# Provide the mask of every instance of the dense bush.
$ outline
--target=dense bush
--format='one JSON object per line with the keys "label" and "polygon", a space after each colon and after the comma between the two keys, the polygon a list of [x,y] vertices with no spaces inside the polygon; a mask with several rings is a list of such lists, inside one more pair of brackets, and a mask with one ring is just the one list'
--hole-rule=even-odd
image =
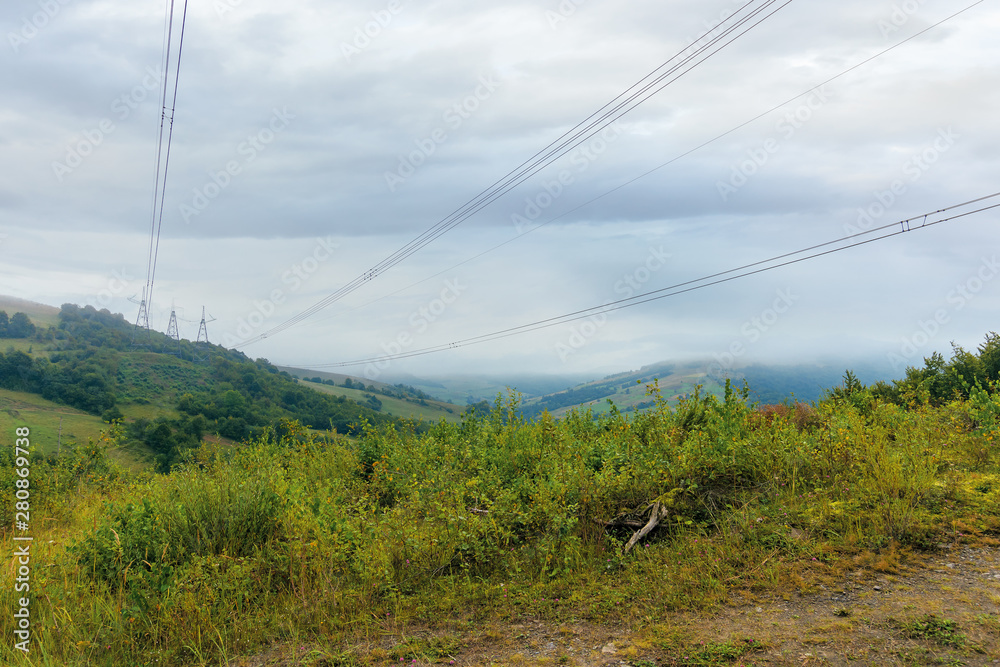
{"label": "dense bush", "polygon": [[[32,627],[53,664],[214,664],[280,639],[320,638],[332,642],[380,634],[388,616],[405,619],[549,617],[652,623],[666,611],[695,608],[723,600],[732,588],[799,587],[805,571],[841,578],[860,561],[1000,533],[1000,394],[978,373],[947,401],[937,397],[934,380],[954,367],[906,385],[865,387],[851,375],[819,403],[758,406],[749,402],[747,389],[728,386],[721,398],[695,391],[674,407],[661,397],[655,383],[648,388],[652,408],[640,414],[572,412],[563,419],[524,419],[518,396],[499,397],[490,409],[469,410],[460,424],[363,423],[356,437],[317,437],[298,423],[281,419],[242,448],[184,447],[181,464],[166,475],[121,474],[104,453],[131,434],[160,452],[201,420],[250,420],[277,374],[220,362],[218,389],[184,399],[184,418],[113,426],[102,443],[75,450],[61,460],[33,457],[31,487],[49,524],[38,523],[32,559],[52,566],[38,569]],[[13,507],[13,465],[0,453],[0,507]],[[656,511],[659,524],[627,554],[623,545]],[[286,405],[307,400],[294,385],[281,385]],[[13,586],[0,588],[0,604],[15,608]],[[14,618],[0,618],[0,632],[12,633]],[[0,658],[13,660],[9,645]]]}
{"label": "dense bush", "polygon": [[[974,388],[969,400],[908,408],[872,396],[856,385],[814,406],[755,406],[731,386],[721,399],[695,392],[673,410],[652,386],[654,409],[639,415],[572,413],[564,419],[523,420],[516,395],[496,401],[491,411],[470,412],[461,424],[439,423],[424,431],[401,425],[367,425],[356,439],[318,440],[295,422],[284,422],[242,449],[189,449],[185,463],[170,474],[134,480],[115,474],[97,446],[65,463],[40,461],[34,473],[55,517],[74,516],[81,487],[98,494],[70,530],[69,546],[48,545],[47,603],[36,620],[49,654],[62,656],[62,664],[100,664],[88,641],[115,646],[107,664],[142,664],[155,654],[165,663],[197,662],[206,656],[248,650],[287,631],[291,617],[299,634],[351,633],[387,613],[448,614],[478,606],[501,614],[546,613],[537,598],[579,589],[573,614],[605,615],[608,595],[644,600],[644,613],[702,605],[725,595],[725,589],[782,577],[784,562],[834,563],[839,555],[904,547],[927,548],[957,535],[1000,530],[1000,481],[996,446],[1000,397]],[[636,551],[625,556],[621,544],[648,518],[651,503],[663,509],[660,524]],[[184,425],[160,421],[141,423],[141,436],[153,443],[176,436]]]}

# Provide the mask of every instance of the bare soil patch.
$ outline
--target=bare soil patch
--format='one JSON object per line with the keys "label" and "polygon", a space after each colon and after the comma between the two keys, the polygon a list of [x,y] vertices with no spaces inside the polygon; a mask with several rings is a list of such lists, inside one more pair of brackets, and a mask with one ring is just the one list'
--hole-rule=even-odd
{"label": "bare soil patch", "polygon": [[813,590],[755,597],[751,593],[709,612],[673,614],[661,619],[638,619],[634,627],[575,622],[563,624],[531,619],[480,626],[468,622],[386,633],[337,652],[304,644],[274,648],[269,654],[230,661],[230,667],[371,664],[421,665],[438,664],[474,667],[493,665],[568,665],[577,667],[687,665],[1000,665],[1000,549],[996,546],[943,546],[936,553],[908,558],[907,564],[878,570],[841,568],[844,574],[813,585]]}

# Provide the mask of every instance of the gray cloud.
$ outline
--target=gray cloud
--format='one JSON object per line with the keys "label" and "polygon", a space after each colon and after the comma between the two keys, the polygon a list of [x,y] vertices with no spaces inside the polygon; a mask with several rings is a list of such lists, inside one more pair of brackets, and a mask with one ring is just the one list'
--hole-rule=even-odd
{"label": "gray cloud", "polygon": [[[413,326],[411,316],[439,296],[446,278],[469,286],[413,343],[414,350],[614,300],[616,283],[642,265],[651,247],[666,247],[672,259],[641,286],[653,289],[842,235],[853,226],[883,224],[993,191],[997,166],[997,12],[984,5],[826,86],[828,100],[794,102],[589,205],[590,200],[793,97],[965,6],[905,3],[848,1],[837,5],[796,2],[620,120],[619,134],[592,159],[566,155],[388,274],[298,327],[246,350],[279,362],[325,362],[376,355]],[[284,8],[254,0],[222,0],[191,6],[175,123],[156,295],[164,312],[172,299],[195,313],[203,303],[217,316],[218,341],[256,313],[264,330],[316,302],[424,231],[661,63],[739,4],[721,0],[703,3],[519,2],[401,2],[305,2]],[[113,271],[127,271],[138,292],[144,279],[159,102],[147,79],[160,65],[163,17],[151,8],[112,0],[72,0],[25,38],[39,3],[9,3],[1,9],[0,175],[1,290],[53,304],[73,299],[134,315],[123,289],[103,296]],[[806,360],[835,352],[887,355],[941,307],[949,321],[921,351],[946,348],[952,338],[971,346],[995,326],[996,286],[988,281],[958,309],[953,291],[977,275],[995,236],[984,216],[613,314],[566,360],[556,350],[573,334],[571,325],[394,364],[394,373],[454,370],[583,372],[635,367],[667,358],[711,358],[742,337],[741,328],[789,285],[802,292],[794,307],[747,348],[744,361],[792,355]],[[557,215],[559,220],[472,263],[448,268]],[[338,246],[303,279],[289,279],[315,254],[319,238]],[[946,149],[928,153],[949,130],[956,138]],[[407,287],[447,268],[442,276]]]}

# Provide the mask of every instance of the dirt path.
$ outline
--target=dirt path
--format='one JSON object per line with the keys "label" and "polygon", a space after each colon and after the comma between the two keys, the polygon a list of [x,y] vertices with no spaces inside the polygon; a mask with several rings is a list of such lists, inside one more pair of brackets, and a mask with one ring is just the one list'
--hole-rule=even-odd
{"label": "dirt path", "polygon": [[[533,621],[446,633],[461,644],[451,654],[417,661],[406,660],[407,666],[437,664],[474,667],[492,665],[565,665],[582,667],[615,666],[649,667],[671,665],[1000,665],[1000,547],[948,547],[893,575],[860,571],[848,572],[841,583],[820,585],[817,592],[803,595],[796,592],[725,606],[704,614],[677,614],[663,623],[635,629],[609,627],[584,623],[557,624]],[[354,647],[354,656],[363,664],[402,664],[390,655],[393,644],[402,638],[384,637],[378,644]],[[339,664],[321,659],[303,661],[275,654],[233,664],[247,667]]]}
{"label": "dirt path", "polygon": [[[746,656],[749,662],[777,665],[825,664],[830,665],[884,665],[931,664],[1000,665],[1000,550],[993,548],[955,548],[927,558],[921,566],[906,574],[872,576],[860,571],[849,573],[841,585],[809,596],[790,595],[788,600],[774,599],[751,606],[727,607],[705,620],[691,619],[693,635],[701,634],[706,641],[722,641],[733,636],[759,638],[767,648]],[[922,620],[924,627],[912,625]]]}

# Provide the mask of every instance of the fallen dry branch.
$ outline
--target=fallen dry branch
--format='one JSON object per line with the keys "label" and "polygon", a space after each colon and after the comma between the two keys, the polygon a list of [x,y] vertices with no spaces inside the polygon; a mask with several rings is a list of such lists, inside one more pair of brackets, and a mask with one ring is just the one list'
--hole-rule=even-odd
{"label": "fallen dry branch", "polygon": [[652,509],[649,520],[642,528],[635,533],[626,545],[622,554],[627,554],[637,543],[657,526],[662,518],[668,515],[665,510],[661,511],[661,503],[657,501],[652,504]]}

